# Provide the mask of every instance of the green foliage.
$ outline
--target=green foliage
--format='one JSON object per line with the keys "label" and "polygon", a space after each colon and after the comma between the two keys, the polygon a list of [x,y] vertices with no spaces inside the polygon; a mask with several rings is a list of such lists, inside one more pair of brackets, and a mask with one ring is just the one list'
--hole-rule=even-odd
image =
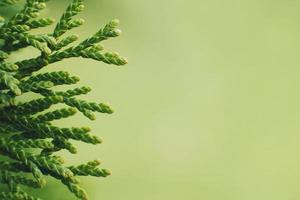
{"label": "green foliage", "polygon": [[[72,19],[84,9],[83,0],[73,0],[57,23],[53,32],[49,34],[32,34],[30,30],[51,25],[55,22],[52,18],[38,18],[40,11],[46,7],[45,0],[27,0],[23,9],[9,19],[5,20],[1,16],[0,29],[0,83],[0,153],[7,160],[0,162],[0,183],[8,185],[8,190],[0,193],[0,199],[7,200],[34,200],[38,199],[26,193],[21,185],[36,188],[43,188],[46,183],[44,176],[51,176],[59,180],[78,198],[84,200],[88,199],[86,192],[79,186],[77,176],[86,176],[105,177],[111,174],[109,170],[98,168],[100,161],[93,161],[77,166],[65,166],[62,158],[55,155],[54,153],[64,149],[72,153],[77,153],[76,147],[72,144],[72,140],[93,144],[100,144],[102,139],[90,134],[90,128],[84,127],[61,128],[53,125],[52,121],[70,117],[79,111],[91,120],[95,119],[95,112],[110,114],[114,112],[108,104],[89,102],[80,99],[76,96],[87,94],[92,90],[88,87],[79,87],[63,91],[56,91],[54,86],[76,84],[80,79],[64,71],[42,73],[38,71],[49,65],[67,58],[76,57],[88,58],[114,65],[123,65],[128,62],[117,53],[111,52],[105,52],[103,46],[98,43],[104,40],[119,36],[121,32],[117,28],[119,20],[112,20],[92,36],[73,46],[68,46],[80,38],[76,35],[62,36],[69,30],[80,26],[84,23],[84,19]],[[11,53],[30,46],[40,51],[40,56],[12,63],[8,59]],[[30,92],[37,94],[41,97],[27,102],[18,102],[16,97]],[[16,0],[0,0],[2,6],[14,4]],[[54,110],[49,108],[57,104],[64,104],[68,107]]]}

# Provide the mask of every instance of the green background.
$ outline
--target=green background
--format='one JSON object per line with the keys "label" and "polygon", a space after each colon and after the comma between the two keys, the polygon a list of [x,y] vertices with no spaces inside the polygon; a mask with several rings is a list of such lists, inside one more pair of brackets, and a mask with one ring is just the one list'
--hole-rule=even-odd
{"label": "green background", "polygon": [[[120,18],[123,36],[103,43],[107,48],[116,51],[129,58],[129,64],[123,67],[110,66],[90,60],[72,59],[49,66],[47,70],[62,69],[68,70],[81,77],[81,84],[91,86],[94,90],[86,99],[110,102],[117,111],[112,115],[98,115],[97,122],[90,122],[80,115],[61,124],[67,126],[83,124],[93,127],[94,133],[104,138],[104,143],[96,147],[79,143],[79,154],[75,156],[62,152],[69,163],[79,163],[97,158],[103,161],[103,167],[111,169],[114,174],[106,179],[90,178],[82,178],[82,184],[87,190],[92,200],[199,200],[300,200],[300,160],[299,156],[300,106],[299,52],[300,44],[300,1],[290,0],[150,0],[86,0],[86,10],[81,16],[86,19],[85,25],[75,31],[83,37],[89,36],[111,19]],[[71,200],[75,199],[67,190],[54,180],[47,187],[38,193],[46,199]],[[54,16],[57,20],[69,1],[52,0],[44,14]],[[25,52],[21,56],[32,55],[32,51]]]}

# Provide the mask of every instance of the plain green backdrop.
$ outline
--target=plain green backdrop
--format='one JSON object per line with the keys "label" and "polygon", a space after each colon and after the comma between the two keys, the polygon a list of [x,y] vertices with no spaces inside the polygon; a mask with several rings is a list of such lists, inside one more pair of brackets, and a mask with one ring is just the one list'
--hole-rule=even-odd
{"label": "plain green backdrop", "polygon": [[[100,135],[104,140],[103,144],[97,147],[81,144],[79,153],[76,157],[62,151],[69,163],[79,163],[97,158],[103,161],[103,167],[111,169],[114,175],[105,179],[83,178],[81,183],[87,190],[92,200],[290,200],[300,200],[300,157],[300,94],[300,1],[292,0],[119,0],[86,0],[86,11],[80,16],[86,19],[85,25],[75,31],[83,37],[89,36],[111,19],[120,18],[123,36],[104,43],[106,48],[117,51],[129,58],[129,65],[122,67],[111,66],[90,60],[72,59],[48,67],[49,70],[62,69],[68,70],[81,77],[81,84],[91,86],[94,90],[87,98],[111,103],[116,111],[114,115],[98,115],[97,122],[91,122],[80,116],[64,122],[65,126],[82,124],[91,126],[96,134]],[[47,187],[38,193],[47,200],[71,200],[76,199],[60,184],[53,180]],[[52,0],[44,13],[58,18],[70,1]],[[31,51],[25,52],[21,56],[32,55]]]}

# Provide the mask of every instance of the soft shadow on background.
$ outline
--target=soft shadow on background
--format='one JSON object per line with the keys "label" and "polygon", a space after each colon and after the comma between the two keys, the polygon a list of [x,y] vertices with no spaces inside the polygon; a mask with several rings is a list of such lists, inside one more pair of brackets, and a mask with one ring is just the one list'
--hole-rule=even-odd
{"label": "soft shadow on background", "polygon": [[[300,1],[287,0],[227,0],[174,0],[170,1],[148,0],[86,0],[86,9],[82,17],[86,18],[86,25],[76,30],[83,38],[89,36],[111,19],[119,18],[124,33],[121,37],[105,42],[106,48],[117,51],[129,58],[130,63],[123,67],[110,66],[90,60],[72,59],[52,66],[51,70],[64,68],[81,77],[83,85],[91,86],[94,90],[88,99],[109,102],[113,105],[116,111],[114,115],[98,115],[97,122],[91,122],[79,116],[63,125],[84,124],[91,126],[96,134],[100,135],[104,140],[103,144],[97,147],[81,144],[78,157],[63,153],[71,163],[79,163],[97,158],[103,160],[103,167],[112,169],[113,175],[107,179],[84,178],[82,184],[88,191],[92,200],[185,200],[300,200],[299,144],[300,136],[300,81],[299,77],[300,69]],[[45,199],[70,200],[74,199],[61,184],[54,182],[40,192]],[[49,3],[47,12],[57,19],[69,2],[54,0]]]}

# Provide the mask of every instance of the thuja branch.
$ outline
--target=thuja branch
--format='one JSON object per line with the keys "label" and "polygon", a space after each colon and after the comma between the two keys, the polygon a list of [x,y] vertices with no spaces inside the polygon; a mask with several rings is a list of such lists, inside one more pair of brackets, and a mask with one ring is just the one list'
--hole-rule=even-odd
{"label": "thuja branch", "polygon": [[[0,199],[9,200],[32,200],[39,199],[28,194],[22,186],[27,186],[35,188],[43,188],[46,184],[45,176],[52,176],[66,186],[78,199],[88,200],[87,194],[79,185],[78,176],[86,176],[105,177],[110,175],[110,170],[99,168],[100,162],[96,160],[77,166],[71,166],[65,165],[63,159],[54,153],[64,149],[75,155],[78,150],[71,141],[75,140],[91,144],[101,144],[101,139],[97,136],[91,134],[91,129],[87,127],[58,127],[52,124],[53,121],[71,117],[79,112],[91,120],[97,119],[95,113],[113,114],[113,110],[108,104],[91,102],[81,100],[78,96],[87,94],[92,90],[88,87],[77,87],[62,91],[57,91],[55,87],[61,85],[73,85],[79,82],[79,77],[73,76],[65,71],[58,71],[43,73],[38,72],[43,68],[67,58],[76,57],[87,58],[114,65],[125,65],[128,61],[117,53],[105,51],[100,43],[105,40],[119,36],[121,32],[117,27],[120,21],[113,19],[91,36],[72,46],[73,43],[79,39],[78,35],[63,36],[66,32],[80,26],[84,23],[84,19],[74,19],[74,17],[84,9],[83,0],[73,0],[62,15],[52,32],[48,34],[32,34],[31,30],[52,25],[54,24],[54,19],[48,17],[39,19],[39,14],[46,6],[46,0],[27,0],[22,10],[9,19],[5,19],[0,16],[0,40],[3,45],[0,46],[0,154],[7,159],[0,163],[0,183],[6,185],[9,190],[0,192]],[[16,62],[8,61],[11,53],[29,47],[35,47],[41,54],[35,58],[31,58]],[[27,93],[39,94],[39,98],[24,102],[17,101],[16,97]],[[7,6],[17,3],[17,0],[0,0],[0,6]],[[55,109],[51,107],[57,104],[65,104],[65,108]]]}

